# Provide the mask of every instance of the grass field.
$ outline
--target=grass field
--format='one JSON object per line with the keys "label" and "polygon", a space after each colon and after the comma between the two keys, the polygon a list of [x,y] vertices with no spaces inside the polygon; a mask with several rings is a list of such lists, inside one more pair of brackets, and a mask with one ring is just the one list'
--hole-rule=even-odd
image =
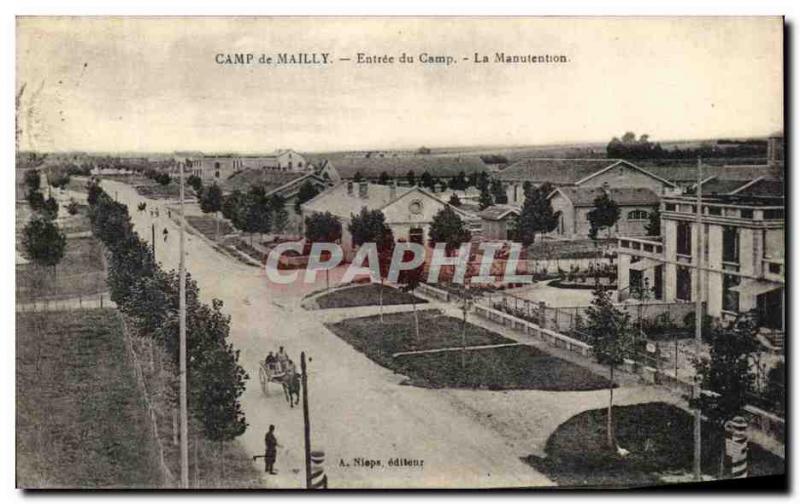
{"label": "grass field", "polygon": [[423,299],[389,286],[378,284],[368,284],[343,289],[320,296],[315,300],[320,309],[341,308],[364,306],[378,306],[381,292],[382,292],[383,306],[410,304],[416,300],[416,304],[426,303],[427,301]]}
{"label": "grass field", "polygon": [[16,271],[16,294],[17,302],[28,302],[33,300],[73,298],[79,296],[91,296],[106,290],[104,261],[102,245],[94,237],[68,239],[64,257],[56,268],[55,274],[51,268],[43,269],[31,263],[17,266]]}
{"label": "grass field", "polygon": [[[186,218],[187,222],[200,233],[210,240],[215,240],[217,237],[217,219],[212,215],[193,216],[187,215]],[[235,232],[235,230],[227,221],[220,219],[219,222],[219,237]]]}
{"label": "grass field", "polygon": [[[417,350],[457,347],[462,346],[462,320],[443,315],[436,311],[420,311],[420,340],[415,338],[413,313],[385,315],[383,326],[375,316],[347,320],[328,326],[332,331],[378,364],[409,377],[413,385],[428,387],[476,388],[497,390],[516,389],[560,390],[594,390],[608,387],[608,381],[588,370],[528,346],[519,346],[467,351],[464,355],[466,364],[462,368],[462,351],[453,351],[392,357],[393,353]],[[472,346],[515,343],[514,341],[480,327],[467,323],[466,346]]]}
{"label": "grass field", "polygon": [[17,486],[24,488],[78,488],[159,487],[160,481],[154,444],[134,377],[127,365],[121,327],[115,311],[106,309],[68,312],[54,312],[17,314],[16,353],[16,418]]}
{"label": "grass field", "polygon": [[[573,417],[558,427],[548,440],[546,449],[547,457],[543,459],[533,456],[525,458],[528,463],[562,486],[615,487],[645,486],[661,483],[661,476],[690,473],[692,469],[693,451],[693,417],[688,413],[667,403],[649,403],[640,405],[613,407],[615,434],[618,445],[631,452],[624,458],[606,447],[606,409],[587,411]],[[750,476],[760,476],[785,473],[785,467],[782,459],[751,443],[748,467]],[[702,465],[704,474],[717,476],[721,448],[720,434],[707,425],[703,425]]]}

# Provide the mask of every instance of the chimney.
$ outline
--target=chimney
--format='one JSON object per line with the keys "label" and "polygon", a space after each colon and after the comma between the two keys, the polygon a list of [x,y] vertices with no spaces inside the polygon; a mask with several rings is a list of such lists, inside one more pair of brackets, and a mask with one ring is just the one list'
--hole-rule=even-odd
{"label": "chimney", "polygon": [[368,196],[368,182],[366,181],[363,181],[359,182],[359,197],[365,200]]}
{"label": "chimney", "polygon": [[396,198],[397,190],[397,182],[396,178],[393,178],[390,187],[390,200],[394,200]]}
{"label": "chimney", "polygon": [[347,184],[347,194],[350,196],[354,195],[353,194],[353,183],[352,181],[348,181]]}

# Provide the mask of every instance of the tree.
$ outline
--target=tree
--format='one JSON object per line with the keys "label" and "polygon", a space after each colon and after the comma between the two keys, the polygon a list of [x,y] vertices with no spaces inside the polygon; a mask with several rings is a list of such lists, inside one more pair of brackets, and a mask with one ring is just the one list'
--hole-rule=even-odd
{"label": "tree", "polygon": [[171,178],[169,174],[165,172],[160,172],[162,173],[157,173],[154,178],[156,182],[163,186],[167,185],[171,182]]}
{"label": "tree", "polygon": [[766,389],[764,393],[765,398],[776,412],[783,416],[785,411],[785,404],[786,374],[784,361],[777,361],[775,366],[768,371],[767,376],[767,382]]}
{"label": "tree", "polygon": [[253,234],[258,233],[262,235],[271,231],[272,227],[272,217],[270,208],[267,199],[264,188],[260,186],[252,186],[241,202],[236,215],[235,225],[242,230],[250,234],[250,243],[252,243]]}
{"label": "tree", "polygon": [[57,201],[54,197],[50,196],[44,203],[41,209],[41,214],[48,219],[53,220],[57,218],[58,214],[59,206]]}
{"label": "tree", "polygon": [[34,215],[28,223],[23,229],[23,233],[22,244],[27,256],[37,265],[43,267],[54,267],[60,262],[64,255],[66,244],[66,237],[62,231],[50,220],[40,215]]}
{"label": "tree", "polygon": [[24,181],[25,185],[29,191],[39,191],[41,184],[41,177],[39,171],[35,169],[31,169],[26,172],[24,176]]}
{"label": "tree", "polygon": [[29,205],[33,211],[39,211],[43,209],[45,205],[45,199],[43,195],[40,191],[36,190],[29,190],[26,196]]}
{"label": "tree", "polygon": [[319,194],[319,189],[313,184],[310,181],[306,180],[301,186],[298,191],[294,207],[296,214],[300,215],[301,211],[301,205],[306,202],[310,200]]}
{"label": "tree", "polygon": [[412,187],[417,185],[416,176],[414,170],[409,170],[407,174],[406,175],[406,179],[409,187]]}
{"label": "tree", "polygon": [[644,227],[648,237],[649,236],[661,236],[661,218],[659,206],[655,206],[649,214],[649,219],[648,224]]}
{"label": "tree", "polygon": [[[757,338],[759,330],[755,317],[751,314],[740,314],[728,325],[724,327],[718,325],[711,328],[710,333],[709,356],[696,358],[693,363],[703,391],[699,398],[690,398],[690,407],[700,410],[717,431],[720,441],[724,439],[724,426],[727,421],[742,413],[747,402],[747,395],[754,381],[755,375],[751,362],[752,356],[761,349]],[[720,442],[721,453],[720,466],[720,477],[723,468],[724,456],[724,443]]]}
{"label": "tree", "polygon": [[525,199],[519,216],[517,217],[515,231],[516,239],[520,241],[525,248],[535,242],[536,234],[543,234],[551,232],[557,227],[558,223],[557,217],[554,213],[549,195],[553,192],[553,186],[547,183],[537,187],[533,187],[526,192]]}
{"label": "tree", "polygon": [[390,183],[390,178],[389,174],[385,171],[382,171],[379,176],[378,183],[378,184],[383,185],[389,185]]}
{"label": "tree", "polygon": [[483,210],[493,205],[494,202],[488,187],[480,188],[479,203],[479,209]]}
{"label": "tree", "polygon": [[[424,263],[415,268],[400,271],[398,277],[398,282],[401,286],[401,290],[411,294],[412,300],[414,319],[415,343],[420,341],[419,320],[416,302],[415,290],[422,281],[424,270]],[[403,261],[408,262],[412,260],[414,253],[410,250],[405,250],[403,254]]]}
{"label": "tree", "polygon": [[465,171],[461,170],[458,175],[454,177],[450,180],[449,185],[450,189],[455,190],[464,190],[469,186]]}
{"label": "tree", "polygon": [[199,176],[193,174],[188,177],[186,181],[189,186],[194,190],[196,194],[201,195],[203,189],[203,185],[202,180]]}
{"label": "tree", "polygon": [[69,215],[76,215],[79,211],[79,205],[77,201],[71,198],[66,208]]}
{"label": "tree", "polygon": [[374,243],[377,248],[380,273],[379,305],[380,321],[383,322],[383,283],[389,272],[389,264],[385,260],[391,261],[391,254],[394,248],[394,239],[392,231],[385,223],[385,216],[380,209],[370,210],[363,207],[358,215],[352,215],[348,229],[352,237],[353,245],[359,247],[366,243]]}
{"label": "tree", "polygon": [[286,203],[285,198],[278,194],[273,194],[268,198],[268,203],[272,216],[272,227],[275,233],[281,233],[285,230],[288,223],[288,213],[286,209]]}
{"label": "tree", "polygon": [[495,204],[504,204],[508,202],[507,194],[503,186],[501,181],[497,179],[493,179],[491,182],[491,188],[490,188]]}
{"label": "tree", "polygon": [[215,213],[216,229],[216,238],[219,240],[220,225],[218,212],[222,211],[223,199],[223,195],[221,190],[217,184],[215,183],[206,188],[202,188],[202,182],[197,190],[200,197],[200,208],[203,213]]}
{"label": "tree", "polygon": [[57,188],[62,189],[67,186],[71,178],[69,174],[64,169],[55,170],[55,171],[52,175],[48,176],[48,181],[51,186]]}
{"label": "tree", "polygon": [[431,154],[431,149],[424,146],[422,146],[417,150],[417,154],[424,155],[426,155]]}
{"label": "tree", "polygon": [[615,225],[619,218],[620,214],[620,210],[617,204],[610,196],[607,191],[603,191],[603,193],[594,200],[594,208],[588,212],[587,216],[590,222],[590,228],[589,237],[596,241],[598,232],[608,227],[610,234],[610,229]]}
{"label": "tree", "polygon": [[449,199],[448,203],[453,206],[458,207],[462,206],[461,205],[461,201],[457,194],[453,193]]}
{"label": "tree", "polygon": [[335,216],[329,212],[315,212],[305,218],[305,238],[310,243],[334,243],[340,240],[342,235],[342,226],[340,220]]}
{"label": "tree", "polygon": [[427,170],[425,171],[424,171],[420,178],[420,185],[425,188],[432,189],[433,189],[434,183],[434,179]]}
{"label": "tree", "polygon": [[192,398],[205,435],[209,440],[220,442],[220,458],[223,459],[224,443],[232,440],[245,432],[247,424],[240,402],[240,398],[244,391],[248,375],[239,364],[240,353],[228,342],[230,317],[221,313],[222,301],[214,299],[211,307],[198,304],[187,321],[187,326],[196,342],[191,352],[193,359],[191,368]]}
{"label": "tree", "polygon": [[616,308],[612,303],[608,292],[598,284],[593,294],[593,299],[591,305],[586,311],[586,319],[584,327],[590,343],[593,347],[593,354],[599,363],[609,367],[610,376],[609,381],[609,401],[607,415],[607,443],[609,448],[614,448],[613,421],[612,417],[614,378],[614,369],[623,363],[624,359],[631,355],[634,342],[633,331],[631,327],[629,315]]}
{"label": "tree", "polygon": [[242,192],[237,189],[227,196],[223,198],[222,206],[221,210],[224,217],[229,220],[234,221],[236,217],[238,210],[244,196]]}
{"label": "tree", "polygon": [[430,227],[429,236],[431,245],[438,243],[444,243],[446,252],[450,254],[462,244],[470,241],[471,237],[471,233],[465,226],[462,220],[452,207],[448,205],[435,214],[432,220]]}

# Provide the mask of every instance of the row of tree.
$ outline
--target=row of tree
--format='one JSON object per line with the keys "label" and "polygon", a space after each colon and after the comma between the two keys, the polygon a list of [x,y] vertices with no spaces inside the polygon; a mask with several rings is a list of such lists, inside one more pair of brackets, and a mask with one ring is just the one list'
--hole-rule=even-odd
{"label": "row of tree", "polygon": [[[111,298],[142,335],[148,335],[162,344],[171,360],[177,367],[179,356],[179,290],[178,275],[174,270],[164,271],[156,261],[148,244],[142,240],[134,230],[126,206],[113,201],[93,179],[88,186],[89,214],[94,235],[104,243],[108,252],[108,282]],[[191,412],[199,421],[207,438],[220,442],[234,439],[245,431],[247,424],[239,401],[248,376],[239,363],[239,352],[228,342],[230,317],[221,313],[222,301],[214,299],[210,305],[201,303],[196,283],[187,274],[186,285],[186,321],[187,325],[189,405]]]}
{"label": "row of tree", "polygon": [[632,160],[645,159],[689,159],[693,160],[698,157],[707,158],[750,157],[765,157],[767,150],[767,142],[762,140],[756,140],[735,142],[730,140],[717,142],[717,146],[710,143],[704,143],[697,147],[664,149],[659,143],[651,142],[647,133],[637,137],[634,132],[627,132],[621,137],[613,137],[606,147],[606,154],[608,158],[616,158]]}

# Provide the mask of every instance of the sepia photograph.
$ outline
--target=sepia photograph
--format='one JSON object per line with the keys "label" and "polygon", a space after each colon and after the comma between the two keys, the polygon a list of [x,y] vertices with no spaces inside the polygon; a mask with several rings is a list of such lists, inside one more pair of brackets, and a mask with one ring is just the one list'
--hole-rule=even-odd
{"label": "sepia photograph", "polygon": [[733,484],[780,490],[786,486],[787,375],[785,47],[787,25],[781,16],[553,16],[543,17],[441,16],[19,16],[15,17],[15,223],[14,436],[16,488],[27,490],[598,490],[728,488]]}

